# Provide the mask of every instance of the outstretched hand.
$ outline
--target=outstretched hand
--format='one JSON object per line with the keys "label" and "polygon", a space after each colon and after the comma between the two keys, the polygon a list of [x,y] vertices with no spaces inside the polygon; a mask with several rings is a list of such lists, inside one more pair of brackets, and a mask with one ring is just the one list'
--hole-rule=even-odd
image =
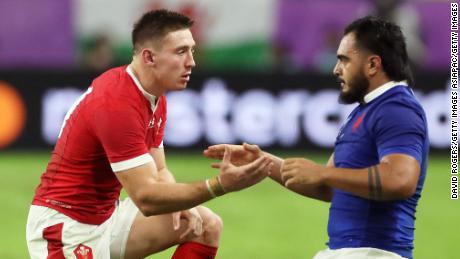
{"label": "outstretched hand", "polygon": [[[221,163],[216,164],[215,167],[220,169],[219,179],[226,192],[237,191],[253,185],[261,181],[269,175],[270,167],[272,166],[272,162],[268,157],[261,154],[260,149],[253,151],[256,152],[260,152],[258,158],[252,161],[249,161],[253,153],[249,151],[242,151],[244,146],[227,145],[223,145],[224,152]],[[240,157],[240,166],[237,166],[231,162],[234,160],[233,155],[235,154]],[[246,161],[241,158],[243,154],[247,154],[243,157],[247,159]],[[216,145],[221,147],[216,149],[218,150],[222,149],[222,145]],[[220,152],[219,150],[213,154]]]}
{"label": "outstretched hand", "polygon": [[[263,153],[257,145],[253,145],[245,143],[243,145],[239,145],[221,144],[211,146],[206,149],[203,153],[205,157],[215,159],[221,160],[224,158],[224,154],[227,146],[231,153],[231,160],[230,162],[234,165],[239,166],[248,164],[252,162],[263,155]],[[214,168],[220,168],[220,163],[213,163],[211,166]]]}

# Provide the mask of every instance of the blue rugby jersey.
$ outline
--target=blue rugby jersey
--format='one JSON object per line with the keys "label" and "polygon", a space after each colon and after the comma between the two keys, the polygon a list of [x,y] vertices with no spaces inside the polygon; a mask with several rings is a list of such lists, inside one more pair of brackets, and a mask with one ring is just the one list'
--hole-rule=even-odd
{"label": "blue rugby jersey", "polygon": [[417,203],[420,197],[426,173],[429,145],[426,119],[424,110],[415,98],[412,91],[402,82],[389,82],[365,96],[365,103],[358,106],[353,110],[337,136],[334,153],[334,165],[339,168],[366,168],[377,164],[386,155],[397,153],[407,154],[415,158],[420,164],[421,170],[415,194],[408,199],[391,201],[374,201],[362,198],[339,189],[335,189],[331,203],[328,226],[329,241],[327,246],[331,249],[358,247],[372,247],[394,252],[406,258],[412,258],[415,214]]}

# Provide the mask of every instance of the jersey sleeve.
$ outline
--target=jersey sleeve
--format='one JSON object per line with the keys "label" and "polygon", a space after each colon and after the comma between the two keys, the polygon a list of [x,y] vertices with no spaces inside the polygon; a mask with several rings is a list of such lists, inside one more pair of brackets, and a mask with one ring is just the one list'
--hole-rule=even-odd
{"label": "jersey sleeve", "polygon": [[409,106],[402,103],[394,102],[386,103],[379,107],[374,130],[375,130],[376,142],[380,161],[384,156],[395,153],[400,153],[412,156],[420,163],[422,162],[423,154],[423,146],[426,139],[426,126],[423,111],[419,111],[414,107]]}
{"label": "jersey sleeve", "polygon": [[156,114],[158,117],[157,121],[160,122],[155,126],[159,129],[157,129],[157,134],[154,135],[154,138],[152,142],[152,146],[150,147],[157,148],[163,148],[164,133],[166,124],[167,116],[167,104],[165,96],[162,96],[159,101],[160,102],[157,109]]}
{"label": "jersey sleeve", "polygon": [[113,171],[116,172],[133,168],[144,164],[153,161],[145,143],[145,131],[141,114],[133,107],[128,104],[120,103],[109,103],[101,106],[93,112],[92,121],[93,129],[97,138],[99,139],[107,156]]}

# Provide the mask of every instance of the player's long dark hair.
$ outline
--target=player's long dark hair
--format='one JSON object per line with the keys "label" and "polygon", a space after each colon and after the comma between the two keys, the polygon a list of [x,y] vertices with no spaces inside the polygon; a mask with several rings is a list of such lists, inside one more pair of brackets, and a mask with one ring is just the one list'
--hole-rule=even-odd
{"label": "player's long dark hair", "polygon": [[139,45],[147,41],[156,40],[161,40],[167,33],[178,30],[190,28],[193,24],[195,22],[188,17],[179,13],[162,9],[146,12],[135,24],[132,33],[132,41],[134,53],[138,51]]}
{"label": "player's long dark hair", "polygon": [[399,26],[393,23],[382,20],[372,16],[368,16],[354,21],[345,28],[344,34],[355,33],[356,40],[359,47],[367,50],[381,57],[383,70],[391,80],[398,81],[406,80],[410,86],[413,86],[414,80],[409,64],[409,60],[407,52],[405,38]]}

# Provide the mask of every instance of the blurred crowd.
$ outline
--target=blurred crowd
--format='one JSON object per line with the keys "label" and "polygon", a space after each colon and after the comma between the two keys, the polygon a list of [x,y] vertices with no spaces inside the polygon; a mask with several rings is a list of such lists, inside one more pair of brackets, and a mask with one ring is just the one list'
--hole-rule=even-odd
{"label": "blurred crowd", "polygon": [[[196,58],[199,65],[196,69],[209,70],[244,70],[292,73],[309,72],[329,74],[336,61],[336,52],[345,24],[359,16],[374,15],[394,22],[400,25],[406,38],[410,58],[414,69],[431,70],[442,70],[448,67],[441,58],[432,59],[437,55],[429,51],[438,48],[444,55],[448,55],[444,48],[432,47],[434,34],[422,29],[424,23],[419,1],[393,0],[349,0],[345,1],[295,0],[271,0],[274,10],[267,10],[274,15],[267,27],[271,28],[264,42],[257,42],[239,46],[222,48],[210,47],[208,39],[213,33],[208,29],[215,25],[223,23],[221,14],[209,7],[207,11],[203,11],[203,3],[209,5],[216,4],[209,1],[186,1],[176,0],[173,9],[189,16],[196,21],[193,32],[197,46]],[[86,70],[99,71],[128,62],[131,57],[131,48],[127,39],[123,41],[109,30],[97,28],[89,34],[79,34],[77,27],[73,36],[69,36],[75,42],[73,47],[72,62],[64,65]],[[9,68],[26,67],[32,65],[25,62],[19,64],[7,63],[1,61],[6,56],[13,55],[6,41],[4,53],[0,44],[0,69]],[[170,3],[162,0],[143,0],[145,9],[170,8]],[[235,14],[234,21],[241,23],[239,16],[241,11],[234,9]],[[258,19],[259,10],[254,10],[254,19]],[[8,30],[0,28],[0,38]],[[429,9],[429,1],[425,1],[425,6],[424,10]],[[256,20],[246,21],[249,27]],[[439,19],[439,14],[434,13],[432,17]],[[448,44],[447,35],[442,44]],[[107,22],[106,26],[117,26]],[[57,67],[64,67],[59,61]],[[31,60],[29,54],[25,60]],[[126,37],[131,32],[125,31]],[[42,62],[38,60],[33,65]],[[228,32],[222,32],[223,36]]]}

